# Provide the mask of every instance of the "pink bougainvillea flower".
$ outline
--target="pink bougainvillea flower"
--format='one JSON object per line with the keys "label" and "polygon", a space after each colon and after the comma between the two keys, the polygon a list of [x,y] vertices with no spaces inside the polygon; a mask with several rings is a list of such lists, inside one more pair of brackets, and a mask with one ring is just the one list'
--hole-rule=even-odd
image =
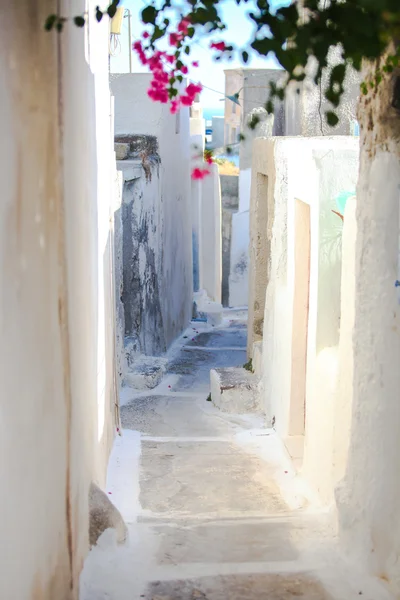
{"label": "pink bougainvillea flower", "polygon": [[197,67],[199,67],[199,62],[197,61],[193,61],[192,64],[192,66],[196,68]]}
{"label": "pink bougainvillea flower", "polygon": [[158,101],[165,104],[168,103],[169,98],[168,96],[168,92],[166,89],[162,89],[150,88],[147,92],[148,96],[154,101]]}
{"label": "pink bougainvillea flower", "polygon": [[138,55],[140,62],[144,65],[148,64],[147,63],[147,58],[143,49],[142,44],[139,40],[134,42],[132,46]]}
{"label": "pink bougainvillea flower", "polygon": [[170,55],[166,54],[165,57],[166,61],[170,63],[171,64],[173,64],[174,63],[176,59],[175,59],[174,55]]}
{"label": "pink bougainvillea flower", "polygon": [[179,43],[180,43],[182,39],[182,35],[180,35],[176,33],[170,33],[169,38],[169,43],[172,47],[173,46],[177,47]]}
{"label": "pink bougainvillea flower", "polygon": [[171,101],[170,110],[171,114],[175,114],[178,112],[180,105],[180,104],[179,100],[173,100]]}
{"label": "pink bougainvillea flower", "polygon": [[178,31],[182,34],[186,36],[188,32],[189,26],[190,28],[191,23],[190,19],[188,17],[184,17],[181,21],[178,26]]}
{"label": "pink bougainvillea flower", "polygon": [[220,51],[224,51],[226,48],[226,44],[222,41],[220,42],[213,42],[210,46],[211,49],[215,49]]}
{"label": "pink bougainvillea flower", "polygon": [[184,65],[183,65],[180,70],[181,70],[181,73],[185,75],[188,73],[188,67]]}
{"label": "pink bougainvillea flower", "polygon": [[206,163],[210,165],[213,164],[213,160],[212,157],[208,157],[204,160],[206,160]]}
{"label": "pink bougainvillea flower", "polygon": [[197,84],[191,83],[187,86],[186,90],[186,94],[190,95],[189,96],[194,98],[196,95],[202,91],[202,87],[201,84]]}
{"label": "pink bougainvillea flower", "polygon": [[150,34],[146,31],[144,32],[143,32],[142,36],[144,39],[148,39],[150,36]]}
{"label": "pink bougainvillea flower", "polygon": [[206,169],[194,168],[191,175],[192,179],[196,180],[200,180],[210,174],[210,173],[209,169]]}

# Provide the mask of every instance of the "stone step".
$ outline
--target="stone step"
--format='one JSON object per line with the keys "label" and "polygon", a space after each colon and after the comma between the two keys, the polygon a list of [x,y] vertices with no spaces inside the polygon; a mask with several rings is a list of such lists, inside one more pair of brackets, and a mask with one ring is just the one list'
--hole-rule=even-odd
{"label": "stone step", "polygon": [[167,359],[156,357],[139,357],[128,368],[124,375],[124,384],[139,390],[153,389],[158,385],[159,385],[166,371]]}
{"label": "stone step", "polygon": [[211,400],[215,406],[224,412],[237,414],[257,412],[259,408],[259,392],[258,387],[260,379],[250,372],[243,368],[230,367],[226,368],[214,369],[210,371],[211,389]]}

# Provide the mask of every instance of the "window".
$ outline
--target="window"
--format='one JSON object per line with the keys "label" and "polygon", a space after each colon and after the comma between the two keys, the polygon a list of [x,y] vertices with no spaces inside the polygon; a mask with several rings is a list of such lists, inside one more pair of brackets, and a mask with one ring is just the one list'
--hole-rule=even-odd
{"label": "window", "polygon": [[232,114],[236,114],[236,105],[237,107],[236,103],[232,102]]}
{"label": "window", "polygon": [[237,130],[235,126],[233,129],[232,127],[232,134],[231,143],[236,143],[237,139]]}
{"label": "window", "polygon": [[230,136],[230,127],[227,123],[225,126],[225,144],[229,144]]}
{"label": "window", "polygon": [[178,112],[176,114],[176,118],[175,133],[178,134],[180,133],[180,112],[178,109]]}

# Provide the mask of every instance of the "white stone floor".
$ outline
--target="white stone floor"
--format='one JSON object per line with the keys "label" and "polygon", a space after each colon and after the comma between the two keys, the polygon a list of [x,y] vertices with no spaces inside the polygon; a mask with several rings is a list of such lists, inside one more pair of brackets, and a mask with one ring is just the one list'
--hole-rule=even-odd
{"label": "white stone floor", "polygon": [[200,598],[211,600],[283,600],[303,598],[307,600],[385,600],[391,597],[377,581],[366,578],[354,565],[347,564],[338,553],[329,514],[318,507],[296,474],[275,432],[264,428],[262,415],[228,415],[220,412],[208,400],[210,367],[242,366],[246,359],[245,312],[229,311],[222,327],[217,329],[195,322],[173,349],[168,374],[156,389],[140,393],[128,388],[123,389],[121,404],[123,435],[117,438],[110,461],[107,490],[129,526],[129,543],[119,547],[111,530],[105,532],[87,558],[81,579],[81,600],[189,600]]}

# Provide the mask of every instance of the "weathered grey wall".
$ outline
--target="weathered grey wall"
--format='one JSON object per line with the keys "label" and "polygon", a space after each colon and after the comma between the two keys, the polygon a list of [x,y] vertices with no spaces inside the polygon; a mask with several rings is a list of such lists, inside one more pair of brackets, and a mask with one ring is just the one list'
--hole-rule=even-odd
{"label": "weathered grey wall", "polygon": [[124,171],[123,203],[121,216],[122,226],[122,254],[123,258],[122,279],[122,302],[124,309],[125,336],[133,343],[138,353],[156,356],[166,351],[166,346],[160,289],[160,283],[162,279],[162,258],[161,237],[162,239],[159,165],[157,161],[157,155],[153,155],[153,161],[147,176],[139,160],[127,160],[125,164],[135,163],[135,173],[138,177],[132,178],[127,170]]}
{"label": "weathered grey wall", "polygon": [[224,307],[229,306],[229,282],[231,250],[232,220],[233,213],[237,212],[239,202],[238,181],[239,179],[237,175],[220,175],[221,192],[222,202],[222,303]]}
{"label": "weathered grey wall", "polygon": [[[135,276],[126,269],[124,276],[124,294],[129,283],[131,297],[123,299],[132,306],[125,309],[125,332],[138,336],[141,351],[147,354],[161,354],[183,330],[190,320],[192,304],[192,255],[190,189],[190,156],[189,111],[185,107],[176,115],[171,115],[167,106],[152,102],[146,94],[152,77],[147,74],[111,75],[111,86],[115,99],[115,128],[116,140],[125,135],[138,135],[155,136],[158,144],[156,161],[149,155],[137,157],[145,165],[139,181],[125,188],[123,216],[127,226],[124,236],[124,251],[126,259],[134,269],[139,269]],[[140,291],[140,307],[133,306],[138,301],[139,285]],[[149,168],[152,174],[150,181]],[[120,165],[128,161],[120,161]]]}

